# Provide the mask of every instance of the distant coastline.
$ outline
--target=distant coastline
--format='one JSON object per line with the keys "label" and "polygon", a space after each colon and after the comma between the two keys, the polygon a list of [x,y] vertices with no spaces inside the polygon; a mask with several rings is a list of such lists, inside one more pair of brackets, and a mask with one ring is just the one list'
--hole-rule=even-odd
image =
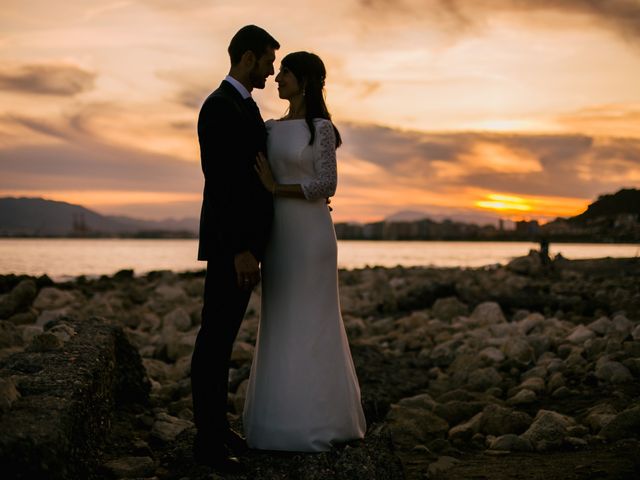
{"label": "distant coastline", "polygon": [[[111,234],[100,232],[79,236],[75,235],[14,235],[0,233],[0,239],[81,239],[93,240],[97,239],[150,240],[198,240],[198,235],[192,232],[175,232],[171,231],[161,232],[148,232],[144,231],[130,234]],[[337,240],[351,242],[365,241],[382,242],[449,242],[453,243],[460,242],[475,242],[479,243],[490,242],[516,243],[521,242],[540,243],[541,237],[537,236],[524,236],[510,235],[490,237],[440,237],[418,238],[364,238],[344,237],[336,234]],[[567,237],[545,237],[551,243],[570,244],[640,244],[640,239],[611,238],[607,237],[602,238],[596,237]],[[340,224],[335,224],[337,230]]]}
{"label": "distant coastline", "polygon": [[[449,219],[435,220],[427,216],[401,221],[397,216],[370,223],[340,222],[335,224],[336,237],[340,240],[431,241],[539,242],[544,241],[559,243],[640,243],[640,189],[623,189],[613,194],[602,195],[588,207],[586,211],[574,217],[556,219],[542,225],[536,220],[525,220],[509,222],[496,218],[495,224],[482,225]],[[145,220],[124,216],[105,216],[82,206],[39,198],[10,198],[0,198],[0,238],[60,238],[193,239],[198,238],[199,219],[193,218],[154,220]]]}

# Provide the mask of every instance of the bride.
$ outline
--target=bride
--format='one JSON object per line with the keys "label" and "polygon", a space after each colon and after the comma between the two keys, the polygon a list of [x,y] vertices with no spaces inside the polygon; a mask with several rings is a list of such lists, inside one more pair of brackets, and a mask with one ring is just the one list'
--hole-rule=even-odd
{"label": "bride", "polygon": [[288,113],[283,119],[266,121],[268,162],[261,153],[256,161],[256,169],[264,185],[274,196],[274,222],[262,265],[262,313],[243,415],[244,428],[248,445],[256,449],[313,452],[329,450],[334,444],[364,437],[366,426],[360,398],[360,391],[340,311],[337,278],[337,242],[326,198],[334,195],[337,183],[336,149],[341,143],[339,132],[332,123],[323,96],[326,70],[318,55],[306,52],[295,52],[284,57],[277,78],[279,97],[289,101]]}

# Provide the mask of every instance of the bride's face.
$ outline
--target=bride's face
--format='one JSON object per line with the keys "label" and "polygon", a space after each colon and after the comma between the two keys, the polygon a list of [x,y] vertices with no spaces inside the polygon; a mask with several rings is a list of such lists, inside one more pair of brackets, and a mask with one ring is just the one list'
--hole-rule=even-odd
{"label": "bride's face", "polygon": [[280,70],[275,80],[278,85],[279,98],[290,100],[295,97],[302,94],[302,90],[295,76],[287,67],[281,66]]}

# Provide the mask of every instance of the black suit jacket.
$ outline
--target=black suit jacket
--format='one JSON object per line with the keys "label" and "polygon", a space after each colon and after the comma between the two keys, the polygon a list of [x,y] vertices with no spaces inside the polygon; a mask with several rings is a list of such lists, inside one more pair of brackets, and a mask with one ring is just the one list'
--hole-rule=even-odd
{"label": "black suit jacket", "polygon": [[238,91],[228,81],[224,81],[205,101],[199,114],[198,131],[202,169],[205,179],[200,225],[198,260],[209,260],[250,250],[258,260],[262,259],[273,217],[273,197],[262,185],[254,169],[255,160],[258,151],[266,152],[266,129],[258,111],[251,109]]}

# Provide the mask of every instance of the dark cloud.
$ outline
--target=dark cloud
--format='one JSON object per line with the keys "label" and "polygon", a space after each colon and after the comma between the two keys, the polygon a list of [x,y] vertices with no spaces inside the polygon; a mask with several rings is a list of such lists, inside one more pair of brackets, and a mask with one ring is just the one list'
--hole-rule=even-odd
{"label": "dark cloud", "polygon": [[0,189],[11,190],[120,190],[180,192],[198,192],[201,188],[201,173],[198,164],[176,160],[165,156],[117,148],[88,149],[84,146],[67,145],[26,146],[0,150]]}
{"label": "dark cloud", "polygon": [[[501,192],[510,192],[531,195],[589,198],[627,186],[640,185],[640,139],[618,138],[597,139],[586,135],[550,135],[485,133],[479,132],[437,133],[410,132],[369,125],[343,124],[344,150],[348,155],[376,164],[384,170],[389,181],[410,187],[422,186],[426,190],[443,192],[455,187],[475,187]],[[495,146],[496,156],[505,151],[509,156],[509,163],[503,170],[490,154],[476,148],[483,145]],[[520,171],[517,167],[519,159],[524,166]],[[442,176],[442,170],[455,173]]]}
{"label": "dark cloud", "polygon": [[41,94],[63,96],[73,96],[92,89],[96,75],[77,66],[65,64],[31,64],[27,65],[0,67],[0,88],[28,94]]}
{"label": "dark cloud", "polygon": [[197,192],[201,190],[201,175],[199,163],[189,162],[169,156],[106,143],[92,133],[89,124],[92,109],[88,107],[85,111],[77,113],[55,124],[38,118],[15,116],[0,118],[4,126],[26,128],[37,134],[51,137],[56,141],[43,145],[23,145],[0,148],[0,189],[14,190],[19,189],[32,190],[99,189],[178,192]]}

